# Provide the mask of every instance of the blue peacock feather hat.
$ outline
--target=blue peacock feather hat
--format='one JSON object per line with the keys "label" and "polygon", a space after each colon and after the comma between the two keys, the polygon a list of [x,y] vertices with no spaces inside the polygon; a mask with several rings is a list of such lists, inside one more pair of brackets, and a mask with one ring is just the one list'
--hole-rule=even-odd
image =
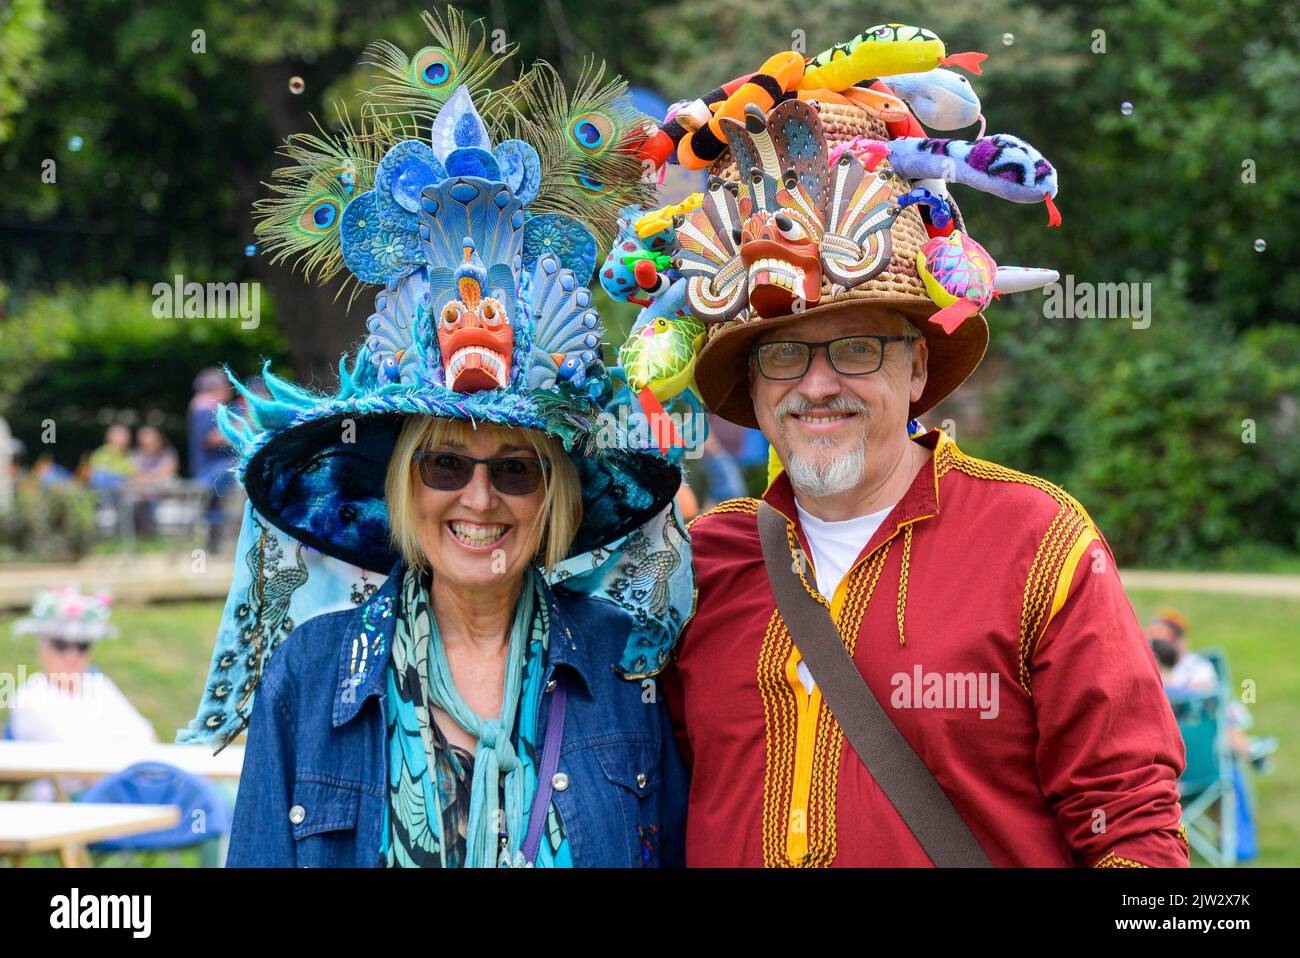
{"label": "blue peacock feather hat", "polygon": [[383,490],[389,459],[405,416],[428,415],[540,430],[562,441],[583,483],[584,516],[567,561],[549,574],[553,583],[611,600],[635,622],[619,671],[631,679],[660,670],[695,598],[685,530],[672,502],[682,473],[644,434],[626,431],[628,391],[604,363],[602,326],[588,287],[600,249],[616,236],[620,211],[654,196],[635,151],[646,119],[629,105],[624,84],[590,65],[571,92],[544,62],[495,91],[486,85],[512,50],[488,51],[481,25],[468,26],[452,8],[443,16],[424,14],[434,42],[411,56],[383,40],[368,50],[381,82],[365,93],[357,121],[340,109],[338,131],[294,135],[281,150],[292,163],[274,172],[268,196],[254,204],[260,248],[275,261],[289,261],[319,283],[344,275],[359,296],[367,285],[378,286],[363,342],[339,361],[337,389],[319,394],[262,368],[264,395],[226,371],[247,406],[242,414],[219,407],[218,424],[238,452],[236,471],[248,495],[232,583],[197,716],[176,740],[224,746],[247,725],[257,684],[278,643],[307,618],[367,603],[396,563]]}
{"label": "blue peacock feather hat", "polygon": [[[585,517],[573,547],[575,555],[609,543],[647,521],[673,497],[680,473],[661,456],[628,447],[596,448],[596,422],[614,397],[602,356],[603,330],[588,287],[601,241],[609,236],[626,201],[650,190],[628,145],[639,115],[619,101],[624,88],[589,70],[571,97],[549,67],[539,65],[480,109],[468,85],[458,85],[437,102],[419,99],[420,88],[404,87],[401,97],[367,101],[360,130],[348,127],[331,142],[317,136],[294,144],[304,162],[278,175],[279,195],[259,206],[262,233],[275,256],[293,256],[321,281],[345,270],[358,282],[380,286],[363,346],[340,364],[338,389],[331,395],[316,394],[264,370],[265,397],[231,377],[248,406],[243,417],[222,408],[218,423],[240,453],[239,473],[255,510],[277,528],[327,554],[371,570],[386,571],[394,561],[382,488],[389,454],[406,414],[440,416],[536,429],[562,439],[584,482]],[[485,64],[458,71],[448,59],[416,54],[404,69],[399,52],[385,44],[372,50],[394,76],[426,78],[463,72],[482,78]],[[497,118],[495,135],[484,116]]]}

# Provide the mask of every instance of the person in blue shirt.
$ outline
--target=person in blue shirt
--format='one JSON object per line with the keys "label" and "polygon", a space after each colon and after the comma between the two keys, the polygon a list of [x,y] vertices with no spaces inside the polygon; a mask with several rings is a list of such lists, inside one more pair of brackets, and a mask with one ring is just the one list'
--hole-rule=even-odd
{"label": "person in blue shirt", "polygon": [[220,500],[234,487],[235,479],[230,470],[236,460],[228,439],[219,430],[217,422],[217,407],[232,400],[233,391],[223,372],[216,366],[200,371],[193,383],[194,394],[187,410],[188,465],[190,476],[206,484],[210,490],[204,506],[204,520],[208,525],[208,552],[219,552],[224,518]]}

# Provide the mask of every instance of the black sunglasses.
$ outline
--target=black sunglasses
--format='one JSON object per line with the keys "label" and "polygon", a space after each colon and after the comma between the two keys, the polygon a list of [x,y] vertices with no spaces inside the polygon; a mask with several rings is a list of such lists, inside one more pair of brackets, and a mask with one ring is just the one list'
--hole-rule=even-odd
{"label": "black sunglasses", "polygon": [[463,488],[469,481],[477,464],[486,464],[492,485],[501,493],[514,496],[529,495],[537,489],[551,463],[548,459],[533,457],[503,457],[479,459],[445,451],[424,451],[413,454],[413,460],[417,465],[422,480],[427,487],[442,491],[453,491]]}
{"label": "black sunglasses", "polygon": [[885,345],[890,342],[913,340],[916,336],[890,335],[858,335],[820,342],[775,341],[756,344],[751,350],[764,377],[774,380],[788,380],[801,378],[808,371],[814,351],[819,348],[826,348],[833,369],[841,375],[852,376],[866,375],[878,371],[883,363]]}
{"label": "black sunglasses", "polygon": [[53,638],[49,640],[51,648],[55,651],[61,653],[67,652],[70,649],[74,649],[80,653],[86,653],[90,648],[91,643],[83,641],[72,641],[59,638]]}

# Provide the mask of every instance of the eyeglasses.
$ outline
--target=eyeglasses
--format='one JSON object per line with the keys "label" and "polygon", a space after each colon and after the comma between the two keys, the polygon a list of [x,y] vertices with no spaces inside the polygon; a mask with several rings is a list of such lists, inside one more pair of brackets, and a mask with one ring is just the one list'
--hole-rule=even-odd
{"label": "eyeglasses", "polygon": [[89,651],[91,643],[83,641],[72,641],[59,638],[53,638],[49,640],[50,647],[56,652],[63,653],[72,649],[83,654]]}
{"label": "eyeglasses", "polygon": [[869,335],[845,337],[823,342],[776,341],[756,344],[752,350],[763,377],[775,380],[789,380],[801,378],[808,371],[814,349],[826,348],[832,366],[838,374],[853,376],[873,373],[881,369],[886,342],[914,340],[916,336],[900,336]]}
{"label": "eyeglasses", "polygon": [[479,459],[445,451],[423,451],[413,454],[413,460],[417,465],[422,480],[427,487],[442,491],[453,491],[463,488],[469,481],[477,464],[486,464],[492,485],[501,493],[514,496],[528,495],[536,490],[550,464],[548,459],[533,457],[503,457]]}

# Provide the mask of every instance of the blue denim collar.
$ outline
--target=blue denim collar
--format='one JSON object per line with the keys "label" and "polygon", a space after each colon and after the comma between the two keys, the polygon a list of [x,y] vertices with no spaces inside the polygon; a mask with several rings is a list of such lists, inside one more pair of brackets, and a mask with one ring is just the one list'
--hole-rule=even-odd
{"label": "blue denim collar", "polygon": [[[371,598],[348,617],[338,652],[337,689],[332,712],[332,725],[337,728],[353,719],[367,699],[385,692],[385,678],[389,661],[405,561],[399,558],[382,586]],[[554,589],[545,583],[543,589],[551,614],[551,634],[548,646],[548,675],[560,666],[567,666],[579,677],[586,688],[590,688],[591,666],[584,646],[571,628],[572,621],[563,608]]]}

